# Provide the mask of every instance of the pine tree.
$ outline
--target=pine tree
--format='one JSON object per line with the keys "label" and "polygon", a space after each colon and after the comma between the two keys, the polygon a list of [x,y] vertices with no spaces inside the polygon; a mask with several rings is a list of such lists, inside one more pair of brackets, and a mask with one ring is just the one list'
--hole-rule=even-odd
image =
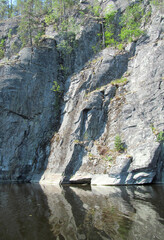
{"label": "pine tree", "polygon": [[43,30],[43,28],[40,23],[39,18],[37,14],[39,10],[38,11],[39,1],[37,0],[27,0],[23,5],[23,9],[21,9],[21,15],[22,15],[20,24],[19,29],[20,38],[22,42],[22,47],[29,45],[32,47],[34,43],[35,39],[36,36],[36,39],[38,35],[40,36]]}
{"label": "pine tree", "polygon": [[8,2],[5,0],[0,0],[0,19],[4,19],[7,18],[8,14]]}
{"label": "pine tree", "polygon": [[0,19],[4,19],[9,18],[13,15],[13,0],[0,0]]}
{"label": "pine tree", "polygon": [[13,0],[9,0],[11,1],[8,1],[8,18],[12,17],[13,13]]}
{"label": "pine tree", "polygon": [[118,135],[116,135],[114,145],[115,143],[115,147],[116,151],[120,152],[124,150],[124,148],[123,144],[121,140],[121,137]]}

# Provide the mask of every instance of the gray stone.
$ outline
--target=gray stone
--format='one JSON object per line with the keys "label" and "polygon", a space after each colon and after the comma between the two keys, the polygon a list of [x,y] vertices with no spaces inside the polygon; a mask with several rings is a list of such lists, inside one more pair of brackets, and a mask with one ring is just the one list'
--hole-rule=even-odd
{"label": "gray stone", "polygon": [[[146,35],[126,46],[124,52],[110,47],[106,48],[95,55],[93,49],[99,42],[98,34],[101,29],[100,24],[93,19],[86,19],[86,26],[83,26],[75,38],[77,44],[70,55],[62,57],[59,47],[62,38],[49,26],[46,30],[47,36],[40,42],[40,46],[32,49],[27,47],[21,50],[17,56],[12,56],[10,41],[6,43],[6,58],[0,60],[0,180],[13,180],[36,181],[54,183],[88,183],[100,185],[141,184],[156,182],[163,182],[164,176],[164,144],[157,142],[157,135],[160,131],[164,131],[164,73],[163,69],[164,61],[163,27],[162,10],[153,8],[150,22],[145,25]],[[12,22],[0,23],[0,37],[6,37],[11,26],[16,35],[19,19]],[[125,153],[117,153],[114,147],[115,136],[119,134],[125,148]],[[129,1],[113,1],[114,9],[126,10]],[[126,84],[117,84],[113,86],[110,82],[124,77],[128,80]],[[54,80],[61,86],[61,93],[51,91]],[[70,75],[66,79],[60,67],[61,62]],[[147,0],[143,2],[146,12],[150,6]],[[102,2],[103,10],[107,7],[107,3]],[[18,36],[12,40],[19,44]],[[85,4],[81,4],[83,9]]]}
{"label": "gray stone", "polygon": [[[13,63],[9,61],[7,65],[2,65],[0,71],[0,136],[1,140],[0,153],[0,161],[2,168],[0,179],[2,180],[6,179],[17,180],[30,180],[32,175],[40,175],[46,166],[46,162],[50,151],[49,142],[58,123],[57,116],[55,112],[55,102],[57,98],[56,94],[51,91],[54,79],[55,77],[57,80],[57,71],[58,67],[57,62],[57,53],[54,48],[50,49],[46,48],[37,49],[32,53],[30,48],[23,48],[20,53],[20,57],[17,61]],[[47,65],[51,65],[51,70],[46,67]],[[44,60],[42,57],[44,54]]]}

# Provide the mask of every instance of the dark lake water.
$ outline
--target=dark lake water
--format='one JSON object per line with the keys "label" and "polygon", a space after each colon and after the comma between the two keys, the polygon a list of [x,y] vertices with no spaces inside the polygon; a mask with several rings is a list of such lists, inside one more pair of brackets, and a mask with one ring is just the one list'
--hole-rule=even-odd
{"label": "dark lake water", "polygon": [[92,240],[108,240],[112,239],[117,240],[164,240],[164,185],[138,186],[108,187],[81,187],[66,186],[61,188],[57,186],[33,184],[0,184],[0,240],[65,240],[75,240],[73,239],[83,240],[87,239]]}

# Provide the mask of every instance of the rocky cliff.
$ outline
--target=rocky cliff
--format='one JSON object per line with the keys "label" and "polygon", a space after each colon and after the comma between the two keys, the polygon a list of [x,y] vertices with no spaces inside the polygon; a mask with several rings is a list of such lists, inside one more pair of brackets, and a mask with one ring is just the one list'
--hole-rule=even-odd
{"label": "rocky cliff", "polygon": [[[11,49],[11,43],[15,41],[19,47],[19,39],[16,34],[12,36],[12,41],[6,40],[5,58],[0,61],[0,180],[35,181],[57,183],[90,183],[94,185],[140,184],[164,181],[164,146],[163,142],[164,120],[164,73],[163,69],[164,63],[164,20],[162,7],[151,6],[151,16],[142,26],[146,33],[120,50],[112,47],[108,47],[96,53],[93,48],[99,41],[98,33],[102,30],[102,24],[94,18],[88,18],[76,37],[76,45],[68,56],[64,56],[59,47],[61,43],[61,36],[50,26],[46,27],[46,35],[37,47],[26,47],[13,56]],[[10,28],[17,32],[19,18],[5,23],[0,23],[0,37],[6,37]],[[125,11],[130,2],[116,0],[118,1],[109,1],[120,14]],[[122,150],[116,152],[116,136],[120,137]],[[150,1],[142,1],[146,13],[150,7]],[[60,87],[60,91],[52,91],[53,82]],[[109,3],[101,3],[102,9]],[[80,3],[81,9],[85,8],[84,3]]]}

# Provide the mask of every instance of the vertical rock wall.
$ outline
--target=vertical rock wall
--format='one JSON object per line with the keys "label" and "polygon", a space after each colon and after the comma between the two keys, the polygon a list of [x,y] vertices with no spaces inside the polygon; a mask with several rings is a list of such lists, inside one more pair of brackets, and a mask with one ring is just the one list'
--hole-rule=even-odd
{"label": "vertical rock wall", "polygon": [[[163,143],[157,141],[157,137],[158,133],[163,131],[164,127],[164,97],[163,64],[164,66],[163,23],[162,13],[158,8],[154,8],[152,12],[151,21],[147,27],[147,34],[142,37],[137,41],[128,45],[123,52],[109,48],[105,49],[89,62],[85,66],[81,71],[67,79],[64,98],[64,103],[62,107],[62,119],[61,126],[51,145],[51,154],[50,154],[47,168],[41,180],[49,182],[86,183],[90,182],[94,185],[127,184],[139,184],[150,183],[153,181],[163,182],[163,163],[164,159],[163,150]],[[116,135],[120,135],[125,149],[124,153],[116,153],[114,143]],[[111,81],[126,78],[128,82],[120,84],[111,84]]]}
{"label": "vertical rock wall", "polygon": [[[164,157],[163,142],[157,141],[157,135],[164,130],[164,73],[163,69],[164,61],[164,46],[163,42],[164,22],[161,9],[153,7],[150,19],[145,28],[146,32],[140,39],[128,44],[122,51],[108,47],[95,55],[93,49],[99,40],[97,35],[101,30],[101,24],[93,19],[89,19],[76,38],[77,45],[69,56],[64,57],[56,45],[60,43],[60,39],[54,30],[49,27],[46,31],[47,36],[43,39],[38,48],[24,48],[16,55],[12,57],[9,45],[6,53],[9,59],[3,59],[0,63],[0,180],[13,180],[36,181],[56,183],[86,183],[107,185],[112,184],[137,184],[150,183],[154,181],[162,182],[164,177],[164,167],[163,163]],[[120,135],[125,151],[120,153],[115,150],[114,143],[116,135]],[[128,5],[128,1],[118,1],[112,1],[114,8],[119,10],[119,15]],[[53,80],[57,82],[61,89],[60,93],[51,91]],[[68,69],[70,76],[66,79],[61,69],[61,65]],[[127,79],[119,84],[113,82],[118,79]],[[149,5],[149,1],[144,0],[145,10]],[[3,27],[0,24],[0,35]],[[106,5],[101,3],[105,10]],[[12,27],[16,30],[16,24]]]}
{"label": "vertical rock wall", "polygon": [[2,63],[0,67],[0,138],[0,180],[28,180],[32,178],[34,174],[38,175],[38,179],[39,181],[39,176],[45,168],[50,149],[49,142],[53,134],[57,127],[58,119],[56,108],[57,96],[51,89],[52,88],[53,80],[57,79],[58,73],[58,64],[57,60],[58,56],[55,47],[55,40],[46,43],[46,47],[43,46],[38,49],[31,50],[31,48],[24,48],[15,59],[11,59],[6,63]]}

